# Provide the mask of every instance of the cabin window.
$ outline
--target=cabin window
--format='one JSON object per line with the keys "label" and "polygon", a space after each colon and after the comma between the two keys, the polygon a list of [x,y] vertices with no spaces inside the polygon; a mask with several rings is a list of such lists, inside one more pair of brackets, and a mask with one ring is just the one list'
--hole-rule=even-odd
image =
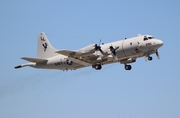
{"label": "cabin window", "polygon": [[132,42],[129,44],[132,45]]}

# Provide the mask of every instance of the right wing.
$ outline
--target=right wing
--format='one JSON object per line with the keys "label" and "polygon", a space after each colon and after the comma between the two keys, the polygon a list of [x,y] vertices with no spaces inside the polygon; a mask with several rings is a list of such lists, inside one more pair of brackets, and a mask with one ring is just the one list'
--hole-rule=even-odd
{"label": "right wing", "polygon": [[75,51],[67,50],[59,50],[61,51],[56,51],[56,53],[62,54],[66,56],[75,56],[79,54],[82,54]]}

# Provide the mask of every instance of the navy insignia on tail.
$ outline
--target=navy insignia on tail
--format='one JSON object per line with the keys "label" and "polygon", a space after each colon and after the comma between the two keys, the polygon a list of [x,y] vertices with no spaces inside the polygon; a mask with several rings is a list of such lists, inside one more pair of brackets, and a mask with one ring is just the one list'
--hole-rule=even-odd
{"label": "navy insignia on tail", "polygon": [[[44,49],[44,53],[46,51],[48,44],[46,42],[42,44],[42,45]],[[41,41],[45,42],[43,41],[45,41],[44,37],[41,37]]]}
{"label": "navy insignia on tail", "polygon": [[42,45],[44,49],[44,53],[46,50],[48,45],[46,44],[48,43],[46,43],[42,44]]}

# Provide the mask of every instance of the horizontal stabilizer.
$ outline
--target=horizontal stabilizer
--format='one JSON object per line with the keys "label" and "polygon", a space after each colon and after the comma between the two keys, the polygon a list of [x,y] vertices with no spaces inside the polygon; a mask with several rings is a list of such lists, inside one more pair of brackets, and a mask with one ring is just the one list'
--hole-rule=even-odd
{"label": "horizontal stabilizer", "polygon": [[22,59],[30,62],[39,63],[47,63],[48,60],[44,59],[34,58],[25,57],[20,58]]}
{"label": "horizontal stabilizer", "polygon": [[59,50],[61,51],[56,51],[56,53],[62,54],[66,56],[74,56],[82,54],[83,53],[75,52],[77,51],[65,50]]}

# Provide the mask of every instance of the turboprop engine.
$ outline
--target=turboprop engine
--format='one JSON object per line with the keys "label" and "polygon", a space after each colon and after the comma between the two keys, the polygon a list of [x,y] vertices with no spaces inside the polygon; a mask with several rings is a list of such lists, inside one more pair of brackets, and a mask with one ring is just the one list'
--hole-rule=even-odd
{"label": "turboprop engine", "polygon": [[90,54],[94,53],[96,49],[95,48],[96,44],[92,44],[87,46],[83,48],[82,48],[79,50],[77,51],[82,53],[85,54]]}
{"label": "turboprop engine", "polygon": [[77,51],[84,54],[82,55],[85,55],[88,54],[86,55],[90,54],[95,53],[93,52],[99,51],[103,54],[104,54],[102,50],[101,51],[101,46],[97,44],[92,44],[87,46],[83,48],[82,48],[79,50]]}

